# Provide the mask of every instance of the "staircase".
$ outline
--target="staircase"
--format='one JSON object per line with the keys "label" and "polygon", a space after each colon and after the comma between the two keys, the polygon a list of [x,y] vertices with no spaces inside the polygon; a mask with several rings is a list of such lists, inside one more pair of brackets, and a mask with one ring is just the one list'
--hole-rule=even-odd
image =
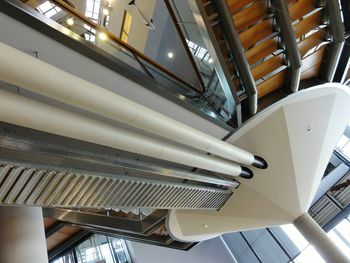
{"label": "staircase", "polygon": [[[315,0],[288,0],[282,3],[285,7],[285,11],[273,0],[226,0],[225,7],[230,13],[234,27],[238,34],[240,47],[244,53],[246,62],[249,66],[249,70],[255,86],[260,110],[265,103],[261,103],[265,98],[273,96],[277,93],[285,95],[293,91],[291,77],[296,81],[294,90],[298,87],[300,80],[318,77],[321,71],[327,48],[331,41],[329,34],[329,24],[325,16],[327,5]],[[238,63],[235,59],[234,53],[228,40],[228,23],[218,5],[223,3],[217,0],[199,0],[207,13],[201,14],[210,18],[211,26],[210,30],[214,30],[216,39],[212,40],[220,43],[221,52],[226,59],[226,65],[231,74],[236,90],[247,90],[245,81],[239,76],[239,67],[242,67],[242,61]],[[248,96],[246,92],[239,96],[243,107]],[[299,71],[293,72],[293,58],[297,65],[299,60]],[[280,19],[287,12],[287,25],[283,25]],[[285,35],[286,27],[291,27],[292,36]],[[291,51],[287,49],[294,49],[294,57],[291,55]],[[295,43],[293,48],[291,42]]]}

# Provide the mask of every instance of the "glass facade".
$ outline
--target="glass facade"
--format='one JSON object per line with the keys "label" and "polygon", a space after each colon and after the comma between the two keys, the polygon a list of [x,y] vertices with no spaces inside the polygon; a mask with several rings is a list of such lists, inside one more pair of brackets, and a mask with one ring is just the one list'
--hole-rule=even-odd
{"label": "glass facade", "polygon": [[51,261],[51,263],[131,263],[132,261],[126,244],[124,240],[115,238],[108,237],[100,235],[94,235],[89,238],[74,248],[55,260]]}
{"label": "glass facade", "polygon": [[[227,234],[223,235],[223,239],[228,246],[232,253],[239,263],[253,263],[258,262],[267,263],[312,263],[326,263],[313,246],[308,243],[308,242],[293,225],[284,225],[277,227],[239,232]],[[349,216],[328,232],[328,235],[343,252],[350,258],[350,223]]]}

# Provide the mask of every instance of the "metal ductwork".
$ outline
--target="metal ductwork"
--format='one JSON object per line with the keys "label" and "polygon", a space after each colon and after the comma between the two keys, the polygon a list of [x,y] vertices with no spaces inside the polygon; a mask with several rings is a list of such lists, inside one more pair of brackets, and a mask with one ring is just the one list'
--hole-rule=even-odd
{"label": "metal ductwork", "polygon": [[233,54],[233,58],[239,74],[240,79],[241,78],[248,97],[248,101],[250,114],[257,114],[258,102],[257,104],[258,99],[257,90],[254,79],[251,73],[249,64],[246,58],[240,41],[239,36],[232,19],[232,15],[230,12],[226,1],[216,0],[212,2],[214,3],[222,23],[226,38],[230,48]]}
{"label": "metal ductwork", "polygon": [[245,175],[245,170],[233,162],[212,156],[184,147],[179,146],[148,137],[126,129],[117,127],[109,124],[55,107],[6,91],[0,89],[0,115],[1,121],[54,134],[98,144],[159,159],[204,169],[233,176],[237,176],[241,174]]}
{"label": "metal ductwork", "polygon": [[141,156],[107,147],[5,123],[0,122],[0,204],[25,206],[62,207],[67,209],[80,208],[131,209],[140,207],[153,209],[157,208],[218,209],[222,206],[232,193],[228,188],[235,188],[240,184],[231,178],[210,173],[205,174],[200,171],[190,172],[191,167],[185,167],[175,164]]}
{"label": "metal ductwork", "polygon": [[292,26],[288,8],[286,0],[271,0],[272,8],[274,9],[276,20],[280,29],[280,34],[282,41],[284,44],[286,54],[289,65],[288,80],[287,78],[288,88],[288,92],[296,92],[299,88],[301,73],[302,62],[299,50],[297,44],[294,31]]}
{"label": "metal ductwork", "polygon": [[56,170],[42,169],[20,164],[19,165],[7,164],[2,162],[0,165],[0,204],[12,205],[72,208],[121,208],[126,207],[130,208],[137,207],[166,208],[207,209],[219,209],[231,195],[231,191],[206,187],[200,187],[191,185],[177,184],[169,184],[145,179],[141,180],[125,176],[99,176],[91,174],[83,174],[70,171],[65,171],[60,168]]}
{"label": "metal ductwork", "polygon": [[[252,174],[248,168],[242,167],[230,161],[242,163],[248,165],[253,165],[259,168],[266,168],[266,163],[259,158],[248,152],[199,131],[152,110],[66,72],[28,55],[1,42],[0,47],[0,58],[2,62],[0,66],[0,80],[19,86],[36,93],[64,103],[133,127],[190,147],[202,151],[202,153],[183,147],[167,143],[101,122],[91,119],[63,110],[14,95],[3,91],[1,97],[2,101],[1,105],[2,121],[69,137],[88,141],[165,160],[176,162],[222,173],[232,175],[240,175],[251,178]],[[22,105],[28,106],[20,114],[19,110]],[[207,151],[219,157],[206,156]]]}
{"label": "metal ductwork", "polygon": [[342,52],[345,40],[345,33],[343,24],[341,16],[341,12],[338,0],[328,0],[326,3],[326,9],[329,22],[328,28],[330,36],[332,40],[330,45],[328,48],[322,71],[322,77],[325,81],[329,82],[333,82],[336,71]]}

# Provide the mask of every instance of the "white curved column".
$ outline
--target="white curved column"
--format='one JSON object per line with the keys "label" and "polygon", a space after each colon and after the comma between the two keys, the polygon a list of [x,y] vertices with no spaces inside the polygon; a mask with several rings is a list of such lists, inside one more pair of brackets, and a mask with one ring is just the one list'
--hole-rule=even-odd
{"label": "white curved column", "polygon": [[42,209],[37,207],[11,207],[1,206],[0,211],[0,263],[48,263],[47,251],[44,227]]}
{"label": "white curved column", "polygon": [[346,257],[346,256],[339,247],[337,247],[333,241],[329,237],[326,233],[314,220],[308,213],[304,213],[293,222],[295,226],[309,242],[312,246],[313,245],[318,252],[323,258],[326,262],[333,263],[345,263],[350,262],[350,258]]}

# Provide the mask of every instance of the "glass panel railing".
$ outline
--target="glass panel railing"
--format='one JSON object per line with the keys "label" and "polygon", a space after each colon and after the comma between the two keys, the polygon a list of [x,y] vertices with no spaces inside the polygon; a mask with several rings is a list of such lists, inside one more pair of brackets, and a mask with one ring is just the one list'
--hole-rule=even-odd
{"label": "glass panel railing", "polygon": [[174,21],[179,27],[186,41],[187,47],[192,55],[200,74],[205,87],[205,91],[204,95],[211,105],[222,113],[226,118],[230,118],[235,108],[235,103],[233,98],[232,91],[221,82],[220,81],[219,76],[215,68],[215,62],[208,49],[195,20],[194,15],[189,5],[188,1],[176,0],[166,0],[169,11],[174,14],[176,21]]}
{"label": "glass panel railing", "polygon": [[[38,12],[62,26],[64,30],[59,30],[64,34],[74,39],[81,41],[86,41],[88,45],[95,46],[101,49],[109,54],[113,57],[125,63],[146,76],[151,78],[160,84],[159,86],[165,91],[175,95],[179,98],[194,106],[207,115],[223,122],[228,121],[231,116],[222,113],[226,110],[219,109],[223,103],[213,102],[213,98],[209,99],[200,91],[192,85],[155,61],[146,56],[135,48],[124,42],[101,25],[99,19],[95,19],[94,13],[89,13],[91,17],[87,17],[81,12],[74,8],[65,1],[61,0],[49,0],[50,5],[51,11],[42,11],[42,8],[37,6],[29,6],[36,12]],[[108,22],[104,18],[103,25]],[[100,13],[102,6],[100,5]]]}

